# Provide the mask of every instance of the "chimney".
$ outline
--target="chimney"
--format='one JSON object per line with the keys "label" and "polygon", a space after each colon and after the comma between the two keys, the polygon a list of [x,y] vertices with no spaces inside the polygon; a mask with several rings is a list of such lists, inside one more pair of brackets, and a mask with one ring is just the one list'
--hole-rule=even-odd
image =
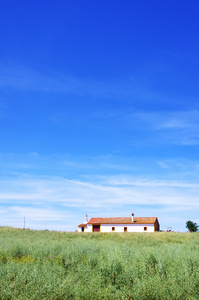
{"label": "chimney", "polygon": [[134,222],[134,213],[132,213],[132,222]]}
{"label": "chimney", "polygon": [[88,222],[88,215],[86,213],[85,218],[85,222],[83,223],[87,224]]}

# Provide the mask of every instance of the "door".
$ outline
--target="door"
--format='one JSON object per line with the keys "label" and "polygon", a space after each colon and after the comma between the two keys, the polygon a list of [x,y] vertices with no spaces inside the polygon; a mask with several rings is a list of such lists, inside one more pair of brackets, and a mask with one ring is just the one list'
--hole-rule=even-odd
{"label": "door", "polygon": [[100,232],[100,225],[93,225],[93,232]]}

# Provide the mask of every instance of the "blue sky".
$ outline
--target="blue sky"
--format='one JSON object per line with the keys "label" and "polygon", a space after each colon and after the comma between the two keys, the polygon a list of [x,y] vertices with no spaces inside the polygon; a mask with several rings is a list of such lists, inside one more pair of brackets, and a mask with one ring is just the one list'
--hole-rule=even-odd
{"label": "blue sky", "polygon": [[2,226],[23,227],[24,216],[27,228],[74,231],[83,220],[86,213],[90,217],[119,217],[130,216],[133,211],[136,216],[157,216],[163,231],[170,227],[177,231],[186,231],[185,224],[188,219],[199,223],[199,157],[199,85],[199,37],[199,4],[197,0],[190,1],[100,1],[42,1],[8,0],[1,3],[0,18],[0,195],[0,217]]}

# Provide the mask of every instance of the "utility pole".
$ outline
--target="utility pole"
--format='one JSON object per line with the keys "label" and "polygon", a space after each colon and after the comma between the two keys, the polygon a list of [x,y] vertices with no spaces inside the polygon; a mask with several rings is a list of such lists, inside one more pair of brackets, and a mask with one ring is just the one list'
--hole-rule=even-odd
{"label": "utility pole", "polygon": [[23,228],[25,231],[25,216],[24,219],[24,228]]}

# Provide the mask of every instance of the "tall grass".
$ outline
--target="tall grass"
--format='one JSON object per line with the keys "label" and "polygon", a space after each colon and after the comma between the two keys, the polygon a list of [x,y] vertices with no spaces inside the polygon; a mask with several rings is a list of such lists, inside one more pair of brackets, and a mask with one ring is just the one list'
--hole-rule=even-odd
{"label": "tall grass", "polygon": [[88,233],[73,233],[38,231],[1,228],[0,233],[0,299],[7,299],[154,299],[199,299],[199,233],[145,233],[141,234],[131,233],[114,234]]}

